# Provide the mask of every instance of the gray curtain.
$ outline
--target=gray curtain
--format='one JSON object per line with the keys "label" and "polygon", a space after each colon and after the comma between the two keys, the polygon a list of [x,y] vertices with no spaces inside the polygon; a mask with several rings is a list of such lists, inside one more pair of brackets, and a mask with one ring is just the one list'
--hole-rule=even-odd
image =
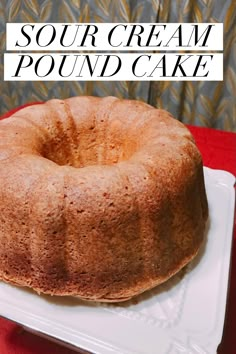
{"label": "gray curtain", "polygon": [[[8,0],[0,0],[0,44],[1,48],[0,67],[1,83],[0,114],[25,103],[36,101],[43,101],[53,98],[64,98],[77,95],[96,95],[101,96],[112,95],[125,98],[139,99],[148,102],[154,106],[167,109],[178,119],[185,123],[216,128],[231,131],[236,131],[236,22],[236,0],[136,0],[86,0],[73,0],[69,1],[49,0],[34,0],[30,1]],[[3,82],[3,54],[5,50],[5,25],[8,22],[145,22],[224,22],[224,82],[128,82],[124,81],[112,82]]]}

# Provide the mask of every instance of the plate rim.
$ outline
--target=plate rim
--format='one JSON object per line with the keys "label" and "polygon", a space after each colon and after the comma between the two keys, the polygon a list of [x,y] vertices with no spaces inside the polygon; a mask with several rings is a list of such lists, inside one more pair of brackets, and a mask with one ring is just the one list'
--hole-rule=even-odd
{"label": "plate rim", "polygon": [[[4,306],[9,311],[8,315],[0,310],[0,316],[28,328],[38,334],[42,334],[48,337],[52,337],[55,341],[59,340],[61,344],[72,346],[75,349],[84,350],[98,354],[119,353],[121,349],[123,354],[137,353],[120,347],[119,348],[112,344],[107,343],[102,340],[101,342],[97,339],[78,331],[76,331],[79,336],[79,343],[73,340],[69,340],[62,334],[58,334],[54,323],[54,329],[52,325],[53,321],[47,320],[46,329],[45,328],[45,321],[43,329],[39,324],[41,323],[39,316],[35,316],[32,323],[32,313],[30,316],[24,311],[18,309],[18,313],[24,313],[25,315],[22,320],[17,320],[15,313],[17,310],[14,305],[2,301],[1,294],[1,288],[0,290],[0,298],[1,310]],[[212,346],[218,346],[222,338],[224,323],[226,306],[229,287],[230,264],[232,251],[233,229],[234,218],[235,198],[234,183],[235,185],[235,176],[227,171],[217,169],[213,169],[204,166],[204,175],[206,179],[206,189],[208,183],[212,181],[228,189],[229,193],[228,203],[231,210],[231,217],[227,220],[226,241],[225,247],[229,250],[228,256],[226,258],[223,271],[221,268],[221,273],[224,273],[224,291],[221,292],[221,308],[220,319],[214,331],[214,336]],[[14,315],[10,312],[13,308]],[[58,326],[62,329],[63,326]]]}

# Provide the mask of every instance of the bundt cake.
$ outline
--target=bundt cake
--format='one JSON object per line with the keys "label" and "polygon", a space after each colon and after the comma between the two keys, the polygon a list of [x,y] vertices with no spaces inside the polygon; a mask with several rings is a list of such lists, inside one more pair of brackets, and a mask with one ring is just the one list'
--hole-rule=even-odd
{"label": "bundt cake", "polygon": [[114,97],[103,98],[82,96],[62,100],[54,99],[42,104],[24,108],[0,123],[0,279],[21,286],[28,286],[40,293],[78,296],[84,299],[100,301],[121,301],[143,292],[165,281],[181,269],[196,255],[203,240],[208,211],[201,156],[188,129],[164,110],[159,110],[139,101],[118,99]]}

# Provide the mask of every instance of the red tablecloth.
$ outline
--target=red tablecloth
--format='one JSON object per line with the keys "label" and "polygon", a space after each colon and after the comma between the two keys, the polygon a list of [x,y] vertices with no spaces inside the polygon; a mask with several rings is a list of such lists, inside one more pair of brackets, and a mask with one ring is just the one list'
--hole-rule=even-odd
{"label": "red tablecloth", "polygon": [[[216,169],[223,169],[233,173],[236,177],[236,134],[216,130],[212,129],[189,126],[203,157],[204,165]],[[23,330],[20,326],[0,317],[0,354],[72,354],[76,352],[60,346],[38,336]],[[236,354],[236,226],[234,229],[234,238],[232,254],[231,271],[227,309],[223,337],[218,353],[221,354]],[[8,117],[18,109],[15,109],[1,117],[3,118]]]}

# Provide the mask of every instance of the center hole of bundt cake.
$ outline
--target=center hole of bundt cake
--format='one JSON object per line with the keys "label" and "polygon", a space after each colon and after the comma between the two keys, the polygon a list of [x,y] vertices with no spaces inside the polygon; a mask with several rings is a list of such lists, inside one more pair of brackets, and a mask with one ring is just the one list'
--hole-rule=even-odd
{"label": "center hole of bundt cake", "polygon": [[42,156],[62,166],[72,166],[76,168],[81,168],[93,165],[111,165],[129,159],[136,150],[136,144],[129,140],[125,141],[121,139],[112,140],[112,136],[100,136],[97,132],[97,135],[92,129],[83,134],[78,135],[78,139],[74,141],[69,139],[68,137],[58,138],[44,145],[42,153]]}

